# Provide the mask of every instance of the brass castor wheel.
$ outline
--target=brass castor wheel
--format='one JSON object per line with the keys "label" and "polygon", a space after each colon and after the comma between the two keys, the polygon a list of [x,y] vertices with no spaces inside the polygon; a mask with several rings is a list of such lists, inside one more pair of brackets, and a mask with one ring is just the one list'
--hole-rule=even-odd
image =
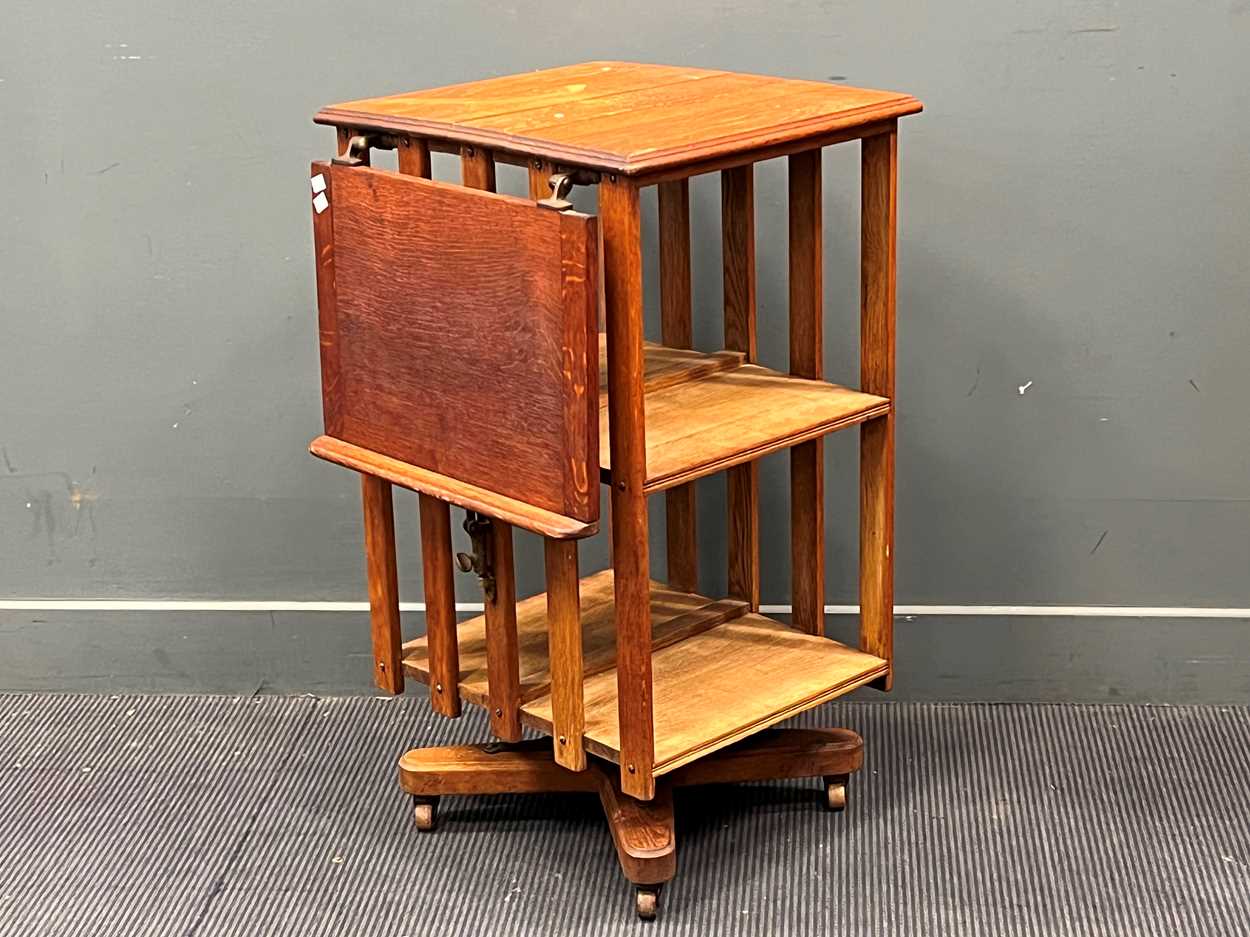
{"label": "brass castor wheel", "polygon": [[847,775],[834,775],[823,777],[825,789],[827,809],[833,812],[842,812],[847,807],[847,791],[846,787],[848,779]]}
{"label": "brass castor wheel", "polygon": [[437,814],[438,797],[433,797],[417,795],[412,795],[415,825],[417,829],[424,832],[433,830],[436,824]]}
{"label": "brass castor wheel", "polygon": [[636,887],[635,902],[635,908],[638,918],[642,920],[654,920],[657,914],[661,885],[640,885]]}

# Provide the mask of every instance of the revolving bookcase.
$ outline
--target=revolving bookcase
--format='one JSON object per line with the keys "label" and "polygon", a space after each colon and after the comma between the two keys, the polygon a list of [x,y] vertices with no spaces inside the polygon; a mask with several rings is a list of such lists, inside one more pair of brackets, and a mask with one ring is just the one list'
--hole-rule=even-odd
{"label": "revolving bookcase", "polygon": [[[593,62],[326,107],[315,118],[337,129],[337,156],[311,167],[325,433],[311,444],[313,454],[361,473],[375,680],[386,692],[401,693],[406,676],[428,686],[434,709],[454,718],[464,702],[486,708],[495,741],[478,746],[414,749],[399,761],[400,783],[413,798],[418,829],[433,829],[440,796],[535,791],[598,793],[640,917],[655,916],[660,886],[676,873],[672,787],[778,778],[819,777],[830,809],[844,807],[847,779],[862,763],[862,740],[852,730],[772,728],[785,719],[864,685],[889,690],[892,677],[895,279],[897,119],[922,109],[911,95],[719,71],[617,62]],[[821,148],[856,140],[861,150],[861,315],[858,389],[823,379]],[[860,432],[859,646],[849,647],[824,636],[824,435],[854,425]],[[754,163],[775,158],[788,162],[789,362],[785,373],[757,361]],[[720,175],[724,311],[723,348],[693,349],[689,178],[707,172]],[[792,604],[790,624],[760,615],[759,458],[783,450],[790,461]],[[418,491],[427,631],[407,644],[401,639],[392,499],[394,485]],[[719,471],[727,474],[727,595],[699,593],[694,485]],[[641,191],[657,186],[661,335],[644,339]],[[512,528],[544,537],[546,593],[517,600]],[[581,576],[577,541],[599,531],[600,483],[609,487],[611,567]],[[659,492],[666,498],[667,576],[651,579],[646,498]],[[478,575],[485,613],[456,623],[454,567]],[[528,169],[529,198],[494,193],[497,162]],[[431,151],[459,156],[461,185],[431,180]],[[598,187],[598,214],[576,212],[567,197],[572,186]],[[453,553],[451,507],[463,509],[473,552]],[[398,172],[373,168],[370,153],[395,149]],[[521,739],[525,727],[550,739]]]}

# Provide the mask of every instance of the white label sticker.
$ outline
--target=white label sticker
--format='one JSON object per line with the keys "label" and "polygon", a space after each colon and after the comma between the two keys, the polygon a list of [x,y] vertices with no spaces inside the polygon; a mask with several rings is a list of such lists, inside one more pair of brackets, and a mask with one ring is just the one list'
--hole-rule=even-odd
{"label": "white label sticker", "polygon": [[323,174],[318,173],[318,174],[310,179],[311,189],[314,194],[318,194],[324,192],[326,189],[326,182]]}
{"label": "white label sticker", "polygon": [[317,214],[324,212],[328,207],[329,204],[325,194],[323,192],[317,194],[313,200],[313,205]]}

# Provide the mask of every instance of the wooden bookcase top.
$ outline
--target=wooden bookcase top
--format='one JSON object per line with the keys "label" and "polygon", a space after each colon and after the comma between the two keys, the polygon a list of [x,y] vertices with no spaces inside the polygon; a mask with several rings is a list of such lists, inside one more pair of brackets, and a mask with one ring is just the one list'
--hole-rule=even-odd
{"label": "wooden bookcase top", "polygon": [[597,61],[328,106],[316,114],[316,122],[357,130],[377,130],[417,135],[604,171],[632,175],[668,170],[731,155],[845,132],[920,111],[923,105],[909,94],[723,71],[637,63]]}

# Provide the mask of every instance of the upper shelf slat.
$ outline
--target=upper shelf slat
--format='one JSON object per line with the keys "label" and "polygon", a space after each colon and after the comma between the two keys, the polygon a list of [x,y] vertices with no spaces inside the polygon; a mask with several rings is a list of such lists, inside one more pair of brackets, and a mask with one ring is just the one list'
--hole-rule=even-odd
{"label": "upper shelf slat", "polygon": [[[821,381],[797,378],[755,365],[738,365],[737,353],[725,352],[709,355],[648,344],[645,348],[647,478],[644,490],[657,492],[889,412],[890,400]],[[609,423],[606,388],[600,387],[600,463],[605,480],[610,478]],[[605,367],[601,351],[601,374]]]}
{"label": "upper shelf slat", "polygon": [[317,113],[317,122],[355,128],[405,132],[478,145],[626,175],[658,171],[781,143],[864,127],[920,111],[922,104],[910,95],[810,81],[689,68],[607,61],[593,62],[384,97],[359,100],[328,106]]}

